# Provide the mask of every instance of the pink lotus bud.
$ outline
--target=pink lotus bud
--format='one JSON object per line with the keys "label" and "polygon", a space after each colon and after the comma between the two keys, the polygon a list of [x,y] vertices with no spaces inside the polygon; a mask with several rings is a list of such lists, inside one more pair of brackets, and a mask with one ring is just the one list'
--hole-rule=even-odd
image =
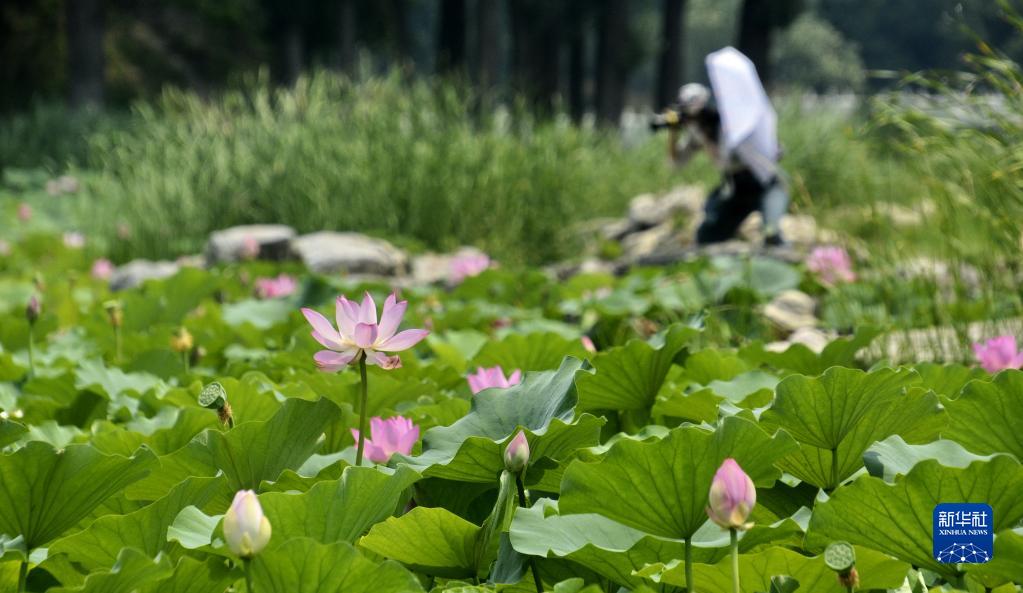
{"label": "pink lotus bud", "polygon": [[255,282],[257,296],[262,299],[270,299],[286,297],[294,293],[297,287],[297,283],[294,277],[285,274],[281,274],[275,278],[258,278]]}
{"label": "pink lotus bud", "polygon": [[31,324],[35,323],[41,313],[41,303],[39,299],[35,294],[30,299],[26,307],[26,317]]}
{"label": "pink lotus bud", "polygon": [[752,527],[752,523],[745,522],[756,504],[756,491],[753,482],[734,459],[728,457],[716,472],[709,493],[709,505],[706,510],[711,520],[724,529],[748,529]]}
{"label": "pink lotus bud", "polygon": [[991,374],[1006,369],[1019,369],[1023,364],[1023,354],[1017,348],[1017,342],[1014,336],[1005,335],[989,339],[986,343],[973,343],[973,350],[982,367]]}
{"label": "pink lotus bud", "polygon": [[580,339],[584,349],[590,353],[596,353],[597,350],[593,341],[589,336],[583,335]]}
{"label": "pink lotus bud", "polygon": [[32,209],[27,203],[20,203],[17,210],[17,215],[19,219],[23,222],[27,222],[32,219],[33,213]]}
{"label": "pink lotus bud", "polygon": [[473,395],[487,388],[508,388],[521,382],[521,371],[517,369],[506,378],[503,371],[502,366],[498,366],[487,368],[478,367],[476,373],[468,376],[467,380]]}
{"label": "pink lotus bud", "polygon": [[504,458],[505,468],[509,471],[517,474],[522,472],[528,464],[530,456],[530,451],[528,441],[523,431],[520,430],[509,443],[504,452]]}
{"label": "pink lotus bud", "polygon": [[272,528],[268,520],[265,516],[254,491],[250,490],[243,490],[236,493],[231,506],[223,518],[223,532],[229,549],[235,554],[243,558],[249,558],[259,553],[267,544],[271,537]]}

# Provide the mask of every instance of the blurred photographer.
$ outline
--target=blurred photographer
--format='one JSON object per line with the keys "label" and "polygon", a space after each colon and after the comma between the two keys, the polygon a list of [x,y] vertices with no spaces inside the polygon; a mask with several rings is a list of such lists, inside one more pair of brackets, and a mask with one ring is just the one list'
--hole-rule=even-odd
{"label": "blurred photographer", "polygon": [[707,56],[707,66],[714,92],[701,84],[691,83],[681,87],[677,103],[651,120],[652,129],[667,129],[669,157],[674,165],[684,167],[699,150],[705,150],[722,175],[722,182],[709,196],[705,205],[705,218],[697,232],[696,243],[707,244],[729,240],[733,237],[746,217],[755,211],[761,211],[766,245],[783,245],[780,223],[787,209],[789,199],[778,164],[780,154],[776,134],[776,116],[751,62],[734,48],[726,48]]}

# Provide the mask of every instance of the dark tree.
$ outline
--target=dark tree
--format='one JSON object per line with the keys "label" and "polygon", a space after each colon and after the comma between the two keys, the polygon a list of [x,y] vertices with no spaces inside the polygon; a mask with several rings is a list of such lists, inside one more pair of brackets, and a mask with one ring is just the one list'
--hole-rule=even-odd
{"label": "dark tree", "polygon": [[804,0],[744,0],[739,18],[738,49],[752,60],[765,87],[769,87],[771,82],[770,59],[770,52],[775,32],[788,26],[804,8]]}
{"label": "dark tree", "polygon": [[104,72],[105,66],[104,43],[104,17],[103,0],[65,0],[65,5],[67,24],[67,55],[69,100],[72,106],[78,107],[90,104],[102,105],[104,97]]}
{"label": "dark tree", "polygon": [[684,28],[685,18],[686,0],[662,0],[662,29],[659,47],[658,66],[658,73],[654,101],[654,108],[659,109],[673,101],[684,76],[684,63],[682,36]]}
{"label": "dark tree", "polygon": [[464,66],[466,53],[466,0],[439,0],[440,8],[440,20],[437,50],[437,65],[439,71],[448,73],[462,70]]}
{"label": "dark tree", "polygon": [[578,122],[582,120],[586,110],[585,84],[586,78],[586,36],[585,19],[578,18],[569,24],[571,28],[568,51],[569,55],[568,74],[568,103],[569,111],[573,121]]}
{"label": "dark tree", "polygon": [[491,89],[498,81],[500,65],[500,15],[501,5],[500,0],[477,0],[477,41],[476,45],[477,73],[476,80],[480,89],[485,91]]}
{"label": "dark tree", "polygon": [[514,90],[527,96],[536,109],[542,112],[550,112],[554,106],[558,94],[561,44],[564,37],[562,19],[565,13],[562,3],[535,0],[517,0],[509,3],[512,38],[512,65]]}
{"label": "dark tree", "polygon": [[354,70],[356,59],[356,22],[357,18],[356,5],[356,0],[339,0],[337,10],[337,68],[342,71],[350,73]]}
{"label": "dark tree", "polygon": [[629,14],[625,3],[615,0],[602,0],[598,24],[597,74],[596,95],[596,113],[598,120],[611,125],[618,125],[625,101],[625,86],[631,48],[629,48]]}

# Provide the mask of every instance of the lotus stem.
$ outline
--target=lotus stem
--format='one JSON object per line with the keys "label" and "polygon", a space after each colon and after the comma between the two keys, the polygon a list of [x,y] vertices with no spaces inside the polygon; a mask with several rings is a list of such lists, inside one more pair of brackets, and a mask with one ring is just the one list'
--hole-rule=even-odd
{"label": "lotus stem", "polygon": [[182,351],[182,360],[184,368],[185,373],[189,372],[189,351]]}
{"label": "lotus stem", "polygon": [[361,466],[363,458],[366,429],[366,425],[368,394],[367,375],[366,354],[362,353],[359,358],[360,382],[360,401],[359,412],[360,416],[359,425],[359,435],[358,439],[355,466]]}
{"label": "lotus stem", "polygon": [[28,341],[28,357],[30,378],[34,378],[36,375],[36,371],[34,361],[34,329],[33,324],[29,324]]}
{"label": "lotus stem", "polygon": [[733,586],[733,593],[740,593],[739,559],[738,540],[738,534],[737,529],[731,527],[730,531],[732,564]]}
{"label": "lotus stem", "polygon": [[115,342],[115,363],[120,364],[122,359],[122,335],[121,330],[119,326],[114,326]]}
{"label": "lotus stem", "polygon": [[19,570],[18,585],[17,593],[22,593],[26,591],[27,585],[28,564],[28,560],[26,559],[21,562]]}
{"label": "lotus stem", "polygon": [[246,585],[246,593],[253,593],[254,589],[252,584],[251,573],[251,560],[247,559],[243,559],[243,563]]}
{"label": "lotus stem", "polygon": [[[516,474],[516,483],[519,500],[519,506],[522,508],[529,508],[529,502],[524,487],[521,474]],[[537,566],[535,557],[531,556],[529,558],[530,568],[533,576],[534,584],[537,593],[543,593],[543,587],[541,578]]]}
{"label": "lotus stem", "polygon": [[695,589],[693,582],[692,551],[692,545],[691,538],[684,538],[684,565],[686,584],[686,589],[688,593],[694,593]]}

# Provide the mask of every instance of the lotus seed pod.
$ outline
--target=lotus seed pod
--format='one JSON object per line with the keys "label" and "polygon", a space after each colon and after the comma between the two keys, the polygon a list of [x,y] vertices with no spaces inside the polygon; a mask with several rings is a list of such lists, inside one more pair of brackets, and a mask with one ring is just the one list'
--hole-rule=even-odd
{"label": "lotus seed pod", "polygon": [[824,553],[824,559],[827,566],[833,570],[840,573],[846,573],[854,567],[856,559],[854,547],[850,543],[843,541],[835,541],[828,545]]}
{"label": "lotus seed pod", "polygon": [[212,382],[204,387],[201,391],[198,397],[198,404],[203,407],[211,409],[221,409],[227,402],[227,394],[225,388],[218,382]]}

